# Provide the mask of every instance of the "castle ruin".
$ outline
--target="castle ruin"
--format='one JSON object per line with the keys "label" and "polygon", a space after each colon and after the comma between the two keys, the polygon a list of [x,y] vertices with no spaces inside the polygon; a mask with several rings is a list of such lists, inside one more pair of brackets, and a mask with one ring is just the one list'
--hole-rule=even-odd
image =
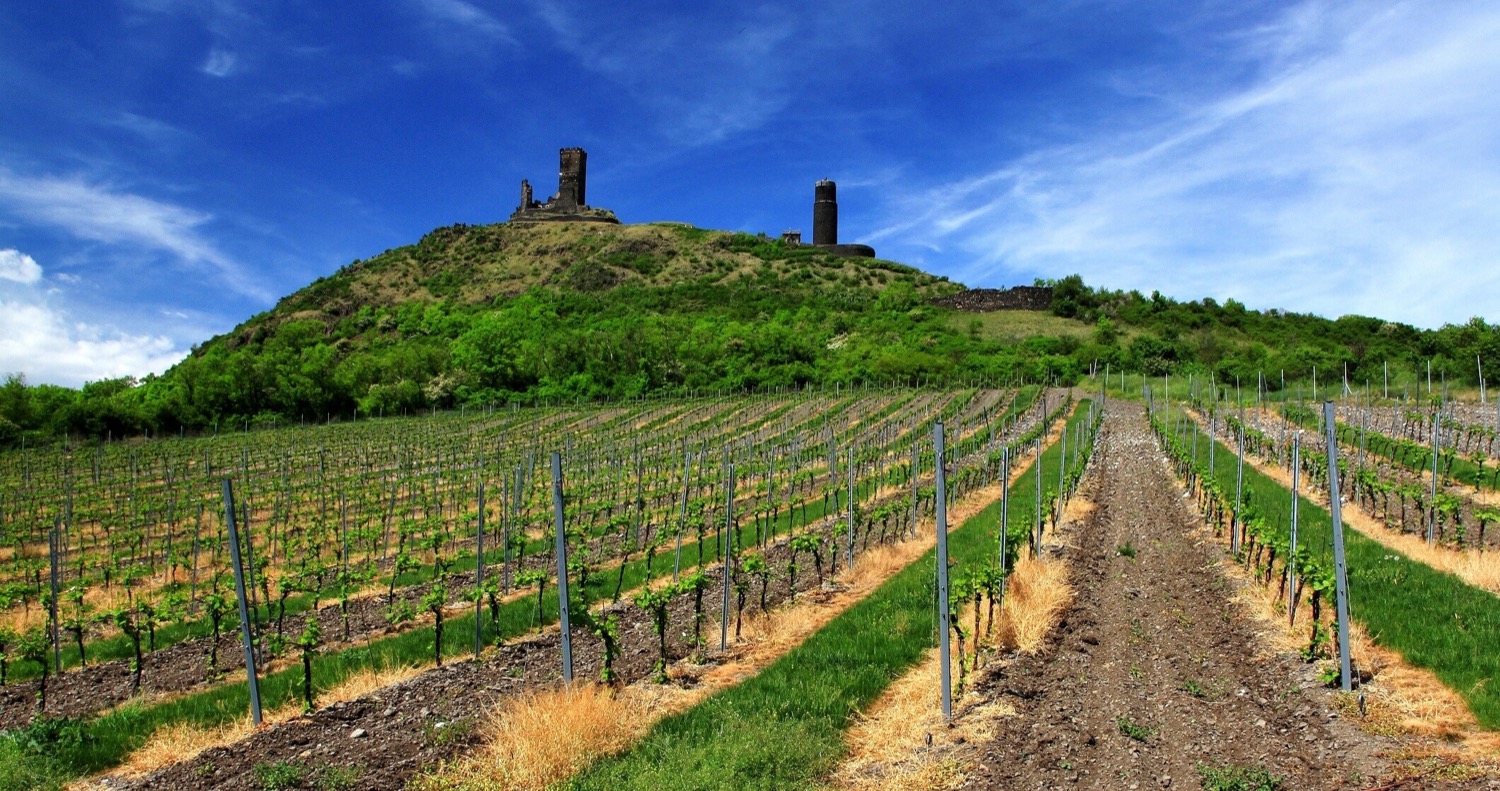
{"label": "castle ruin", "polygon": [[[838,212],[836,190],[836,183],[826,178],[816,182],[813,209],[813,219],[812,246],[825,251],[837,257],[860,257],[871,258],[875,257],[875,250],[868,245],[858,244],[839,244],[838,239]],[[786,231],[782,237],[788,244],[801,245],[801,231]]]}
{"label": "castle ruin", "polygon": [[545,201],[534,200],[533,189],[528,180],[523,179],[521,183],[521,201],[519,206],[511,215],[509,221],[513,223],[525,223],[559,221],[601,222],[618,224],[619,220],[611,210],[590,207],[586,203],[586,179],[587,153],[581,148],[574,147],[560,149],[559,181],[557,193]]}

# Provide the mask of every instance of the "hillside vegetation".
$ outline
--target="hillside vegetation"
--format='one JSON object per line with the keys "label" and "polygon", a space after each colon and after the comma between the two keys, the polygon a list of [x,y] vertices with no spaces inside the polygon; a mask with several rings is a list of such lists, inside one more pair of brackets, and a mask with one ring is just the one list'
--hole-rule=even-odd
{"label": "hillside vegetation", "polygon": [[204,343],[164,375],[93,382],[80,390],[28,385],[17,372],[0,387],[0,445],[66,435],[115,436],[392,414],[424,409],[786,387],[1045,380],[1068,384],[1095,367],[1153,375],[1212,371],[1223,381],[1253,382],[1264,371],[1271,387],[1309,377],[1315,368],[1329,384],[1348,370],[1351,383],[1381,382],[1388,363],[1396,383],[1415,382],[1432,360],[1435,375],[1460,385],[1476,383],[1475,354],[1500,373],[1500,332],[1480,319],[1431,331],[1365,317],[1326,318],[1249,309],[1234,300],[1179,302],[1160,295],[1090,289],[1077,275],[1057,280],[1051,313],[961,314],[929,303],[964,287],[899,263],[841,258],[760,236],[707,230],[680,224],[610,225],[556,223],[444,227],[411,244],[356,262],[282,299],[275,307]]}

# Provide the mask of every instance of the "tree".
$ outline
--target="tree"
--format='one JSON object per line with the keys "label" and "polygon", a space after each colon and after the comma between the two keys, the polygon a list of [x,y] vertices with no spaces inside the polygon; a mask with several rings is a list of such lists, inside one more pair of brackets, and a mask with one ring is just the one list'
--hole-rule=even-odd
{"label": "tree", "polygon": [[124,607],[112,611],[107,614],[108,619],[129,638],[132,644],[133,652],[133,658],[131,663],[132,677],[132,696],[140,690],[143,667],[143,657],[141,647],[142,630],[135,611],[134,607]]}
{"label": "tree", "polygon": [[533,569],[521,572],[515,577],[517,586],[523,588],[533,585],[537,585],[537,604],[535,622],[535,629],[540,632],[543,621],[543,596],[547,575],[539,570]]}
{"label": "tree", "polygon": [[658,639],[659,656],[655,667],[657,683],[665,684],[669,680],[666,673],[667,661],[666,630],[668,621],[670,601],[677,591],[677,586],[665,585],[656,589],[648,588],[637,593],[632,601],[635,605],[648,613],[652,620],[653,629]]}
{"label": "tree", "polygon": [[763,555],[755,553],[749,553],[740,561],[740,570],[749,577],[754,577],[760,581],[760,610],[765,613],[767,607],[767,592],[769,580],[771,576],[771,570]]}
{"label": "tree", "polygon": [[447,591],[444,585],[434,584],[427,594],[422,597],[422,604],[425,609],[432,613],[435,619],[434,656],[436,665],[441,667],[442,659],[443,615],[447,600]]}
{"label": "tree", "polygon": [[8,626],[0,626],[0,687],[4,687],[7,679],[8,664],[11,658],[7,650],[15,647],[19,636],[15,630]]}
{"label": "tree", "polygon": [[315,614],[309,614],[305,622],[304,631],[295,639],[295,644],[300,650],[303,673],[303,685],[304,713],[313,711],[312,674],[311,661],[321,642],[322,634]]}
{"label": "tree", "polygon": [[92,619],[90,613],[90,608],[85,601],[85,592],[83,586],[79,584],[71,587],[64,593],[71,606],[69,615],[61,624],[62,628],[72,634],[79,650],[81,667],[87,667],[87,662],[84,639],[84,635]]}
{"label": "tree", "polygon": [[205,596],[203,602],[204,610],[210,621],[211,627],[211,634],[210,651],[208,659],[208,674],[211,678],[218,673],[217,654],[224,619],[231,609],[225,597],[215,591]]}
{"label": "tree", "polygon": [[703,618],[703,594],[710,584],[710,580],[700,571],[695,571],[681,578],[677,588],[683,592],[691,592],[693,596],[694,608],[694,643],[702,646],[701,626]]}
{"label": "tree", "polygon": [[50,670],[49,655],[49,645],[46,631],[44,627],[36,627],[25,632],[18,641],[17,648],[20,655],[24,660],[36,662],[40,666],[41,676],[37,696],[39,713],[45,710],[47,684]]}

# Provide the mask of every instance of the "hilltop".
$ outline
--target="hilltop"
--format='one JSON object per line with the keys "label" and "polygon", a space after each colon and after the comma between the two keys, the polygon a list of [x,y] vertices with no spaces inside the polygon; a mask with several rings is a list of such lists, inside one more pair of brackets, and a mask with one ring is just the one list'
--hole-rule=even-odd
{"label": "hilltop", "polygon": [[881,260],[839,258],[811,246],[791,246],[766,237],[701,229],[678,223],[611,225],[585,223],[501,224],[473,226],[457,225],[436,229],[417,242],[352,264],[282,299],[271,312],[254,317],[231,333],[230,337],[265,329],[287,320],[308,318],[335,321],[365,308],[378,309],[412,303],[446,303],[458,306],[482,306],[537,290],[596,295],[615,290],[689,289],[756,290],[798,300],[841,292],[850,300],[867,299],[890,286],[901,286],[925,298],[950,293],[962,288],[912,267]]}
{"label": "hilltop", "polygon": [[[883,260],[839,258],[819,249],[748,234],[707,230],[674,223],[631,225],[548,223],[443,227],[416,242],[354,263],[282,299],[275,307],[200,345],[169,372],[129,390],[130,409],[158,430],[207,427],[228,421],[320,419],[327,416],[380,415],[434,407],[800,386],[812,383],[895,383],[1012,375],[1019,370],[1008,357],[997,370],[998,344],[981,344],[941,319],[946,312],[927,303],[964,287],[908,266]],[[1047,374],[1043,364],[1026,372],[1033,380]],[[98,424],[75,427],[99,433]]]}
{"label": "hilltop", "polygon": [[985,312],[995,298],[906,265],[878,259],[836,257],[827,251],[755,235],[702,229],[676,223],[629,225],[555,222],[444,227],[319,279],[230,331],[196,346],[186,359],[161,376],[92,382],[79,391],[45,385],[29,387],[15,374],[0,389],[0,444],[72,434],[98,436],[208,429],[218,426],[400,414],[425,409],[814,386],[1039,381],[1067,384],[1106,366],[1139,374],[1213,373],[1223,382],[1253,383],[1263,371],[1271,388],[1321,372],[1321,381],[1382,384],[1387,364],[1395,383],[1416,383],[1430,360],[1436,375],[1459,385],[1475,383],[1474,357],[1494,359],[1488,370],[1500,370],[1500,332],[1479,319],[1433,331],[1356,315],[1337,318],[1248,309],[1234,300],[1179,302],[1163,296],[1091,288],[1074,275],[1025,291],[1024,310]]}

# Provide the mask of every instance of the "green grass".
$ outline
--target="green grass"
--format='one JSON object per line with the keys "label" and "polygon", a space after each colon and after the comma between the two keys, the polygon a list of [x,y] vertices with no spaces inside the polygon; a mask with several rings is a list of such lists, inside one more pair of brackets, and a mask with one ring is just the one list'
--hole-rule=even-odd
{"label": "green grass", "polygon": [[[844,754],[843,733],[853,714],[871,703],[890,683],[916,664],[934,641],[934,553],[930,551],[754,678],[718,693],[692,709],[659,722],[640,742],[620,755],[602,761],[569,783],[575,789],[814,788]],[[1000,507],[995,503],[950,534],[950,556],[958,562],[955,571],[992,562]],[[1012,527],[1024,534],[1033,498],[1034,465],[1012,489]],[[1059,464],[1061,449],[1055,445],[1046,450],[1043,469]],[[1070,421],[1075,429],[1083,423],[1086,410],[1080,409]]]}
{"label": "green grass", "polygon": [[1205,791],[1276,791],[1282,787],[1283,780],[1260,765],[1246,766],[1228,764],[1215,766],[1199,762],[1195,768]]}
{"label": "green grass", "polygon": [[[1410,664],[1430,670],[1465,700],[1477,720],[1487,729],[1500,729],[1500,651],[1500,597],[1462,582],[1457,576],[1435,570],[1346,527],[1344,531],[1352,618],[1361,623],[1376,642],[1399,652]],[[1289,528],[1290,491],[1247,464],[1244,468],[1245,497],[1285,536]],[[1328,512],[1303,496],[1299,500],[1299,544],[1309,549],[1321,567],[1333,569],[1331,518]],[[1237,461],[1233,450],[1219,442],[1213,471],[1221,489],[1233,497]],[[1200,430],[1198,458],[1206,463],[1208,436]],[[1173,425],[1169,416],[1164,425]]]}
{"label": "green grass", "polygon": [[1156,729],[1135,723],[1124,715],[1116,718],[1117,729],[1123,735],[1135,741],[1143,743],[1147,742],[1157,733]]}
{"label": "green grass", "polygon": [[1078,320],[1056,316],[1048,311],[1002,310],[986,313],[956,313],[948,319],[949,325],[956,330],[967,333],[977,333],[978,338],[1016,344],[1033,337],[1070,337],[1085,341],[1093,338],[1094,326]]}

